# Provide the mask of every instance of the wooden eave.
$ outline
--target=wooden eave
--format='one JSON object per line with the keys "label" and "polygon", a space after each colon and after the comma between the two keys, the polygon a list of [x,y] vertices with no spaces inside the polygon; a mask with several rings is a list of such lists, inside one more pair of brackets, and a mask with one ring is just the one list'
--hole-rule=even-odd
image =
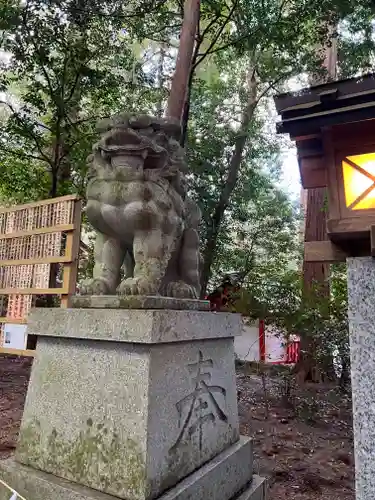
{"label": "wooden eave", "polygon": [[375,88],[375,74],[370,74],[357,78],[353,78],[342,80],[334,81],[305,88],[295,92],[289,92],[280,94],[275,97],[275,103],[278,114],[283,114],[285,110],[296,106],[310,103],[320,101],[320,95],[328,93],[338,88],[340,96],[361,94],[365,94],[368,92],[373,92]]}
{"label": "wooden eave", "polygon": [[276,108],[282,119],[277,125],[277,133],[289,133],[292,138],[314,134],[318,134],[323,127],[358,121],[363,121],[375,118],[375,75],[370,74],[364,77],[333,82],[308,88],[296,93],[281,94],[275,98]]}

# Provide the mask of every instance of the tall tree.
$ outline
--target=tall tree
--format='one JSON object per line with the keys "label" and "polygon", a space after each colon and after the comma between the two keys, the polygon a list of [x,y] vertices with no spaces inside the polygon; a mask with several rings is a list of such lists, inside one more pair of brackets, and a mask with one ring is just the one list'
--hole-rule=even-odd
{"label": "tall tree", "polygon": [[181,120],[188,89],[189,77],[191,70],[192,59],[200,12],[200,0],[185,0],[184,11],[184,15],[180,38],[180,43],[177,57],[176,66],[171,86],[170,93],[168,100],[166,114],[171,117]]}

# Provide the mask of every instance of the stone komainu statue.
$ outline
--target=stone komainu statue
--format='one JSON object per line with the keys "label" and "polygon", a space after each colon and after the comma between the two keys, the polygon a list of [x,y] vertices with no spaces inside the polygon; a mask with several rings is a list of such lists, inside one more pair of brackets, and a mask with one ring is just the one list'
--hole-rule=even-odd
{"label": "stone komainu statue", "polygon": [[[93,148],[93,153],[88,157],[89,165],[86,214],[97,233],[95,244],[95,264],[93,278],[83,284],[82,293],[87,295],[112,294],[117,293],[125,295],[159,295],[184,298],[198,298],[200,289],[198,227],[201,215],[198,206],[186,196],[186,167],[183,151],[177,139],[181,132],[179,123],[172,119],[155,118],[147,116],[119,115],[99,126],[102,138]],[[125,266],[125,278],[120,282],[121,266]]]}

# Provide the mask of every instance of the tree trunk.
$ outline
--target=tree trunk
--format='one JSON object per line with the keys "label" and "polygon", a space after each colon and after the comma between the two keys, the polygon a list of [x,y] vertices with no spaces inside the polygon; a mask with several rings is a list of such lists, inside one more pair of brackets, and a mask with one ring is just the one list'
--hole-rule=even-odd
{"label": "tree trunk", "polygon": [[326,70],[326,74],[323,78],[321,75],[311,74],[309,78],[309,82],[311,86],[316,85],[330,81],[335,80],[337,75],[337,40],[335,34],[336,27],[330,27],[329,32],[329,46],[317,47],[317,53],[322,56],[322,67]]}
{"label": "tree trunk", "polygon": [[49,192],[49,196],[50,198],[54,198],[57,197],[58,181],[58,174],[57,172],[53,170],[51,173],[51,187]]}
{"label": "tree trunk", "polygon": [[187,138],[188,123],[190,114],[190,109],[191,89],[193,80],[194,72],[193,68],[190,72],[188,83],[187,91],[182,116],[182,131],[180,143],[182,147],[185,147],[186,142]]}
{"label": "tree trunk", "polygon": [[350,362],[346,355],[342,356],[341,357],[341,373],[339,383],[340,390],[345,391],[346,391],[350,383],[351,378],[350,377]]}
{"label": "tree trunk", "polygon": [[198,58],[198,54],[202,43],[202,39],[200,39],[196,42],[192,57],[190,71],[189,73],[187,89],[185,99],[182,116],[182,131],[180,143],[182,147],[185,147],[187,136],[188,125],[190,114],[190,108],[191,92],[193,83],[194,75]]}
{"label": "tree trunk", "polygon": [[[326,197],[326,188],[316,188],[307,191],[307,198],[305,218],[305,241],[321,241],[327,239],[326,228],[326,213],[325,209]],[[307,295],[314,291],[323,297],[329,297],[329,286],[328,282],[329,266],[323,263],[313,263],[303,262],[304,291]],[[310,337],[302,336],[301,341],[301,358],[298,364],[298,381],[301,383],[308,379],[317,382],[321,381],[322,377],[316,366],[316,350],[318,346],[315,343]]]}
{"label": "tree trunk", "polygon": [[163,93],[165,80],[164,73],[164,69],[166,50],[166,44],[162,42],[160,46],[160,51],[158,63],[158,71],[157,69],[158,77],[158,86],[160,90],[160,94],[159,99],[157,106],[157,115],[161,117],[163,114]]}
{"label": "tree trunk", "polygon": [[199,20],[200,6],[200,0],[185,0],[184,9],[184,16],[176,65],[167,105],[166,116],[175,118],[181,121],[183,111],[187,93],[188,82],[189,78],[197,28]]}
{"label": "tree trunk", "polygon": [[229,203],[231,195],[236,185],[237,179],[243,156],[243,152],[248,139],[248,130],[256,108],[257,102],[257,83],[255,75],[255,71],[252,66],[248,72],[247,78],[248,90],[248,97],[247,102],[242,114],[241,125],[236,138],[234,146],[234,151],[230,160],[229,164],[227,177],[222,189],[219,200],[215,208],[208,231],[208,236],[206,245],[204,249],[203,256],[202,285],[201,296],[205,297],[208,283],[210,277],[212,264],[216,253],[218,236],[225,211]]}

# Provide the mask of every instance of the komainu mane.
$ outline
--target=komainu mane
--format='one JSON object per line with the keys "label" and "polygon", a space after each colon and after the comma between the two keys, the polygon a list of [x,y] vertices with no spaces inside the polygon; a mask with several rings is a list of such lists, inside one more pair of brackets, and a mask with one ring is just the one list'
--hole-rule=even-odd
{"label": "komainu mane", "polygon": [[[177,140],[180,134],[180,125],[174,120],[146,116],[119,115],[100,125],[101,139],[93,148],[93,152],[89,157],[89,172],[87,190],[87,217],[97,232],[95,244],[95,263],[93,279],[85,282],[82,289],[83,294],[161,295],[183,298],[197,298],[199,294],[199,243],[197,231],[201,216],[198,206],[187,197],[186,188],[184,152]],[[125,265],[125,278],[120,282],[121,267]]]}

